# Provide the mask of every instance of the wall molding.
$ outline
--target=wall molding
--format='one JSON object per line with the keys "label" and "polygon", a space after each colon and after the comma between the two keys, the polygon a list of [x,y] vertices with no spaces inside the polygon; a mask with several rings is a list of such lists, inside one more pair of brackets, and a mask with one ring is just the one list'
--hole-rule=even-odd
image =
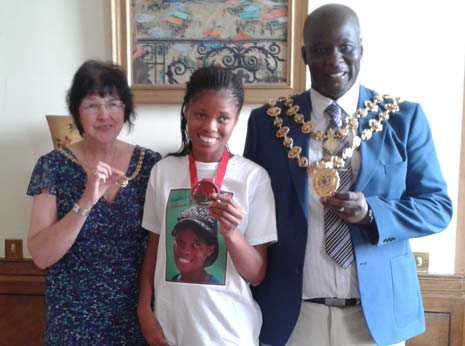
{"label": "wall molding", "polygon": [[0,261],[0,294],[32,295],[44,295],[46,277],[47,271],[37,268],[31,259],[2,259]]}

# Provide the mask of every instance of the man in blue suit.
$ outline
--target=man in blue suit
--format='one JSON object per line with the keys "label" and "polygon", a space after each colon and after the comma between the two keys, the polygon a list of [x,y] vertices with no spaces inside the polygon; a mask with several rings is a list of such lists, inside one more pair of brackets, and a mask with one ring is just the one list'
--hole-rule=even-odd
{"label": "man in blue suit", "polygon": [[249,121],[244,155],[263,166],[270,174],[276,202],[278,230],[278,242],[269,248],[268,269],[264,282],[253,291],[263,313],[262,345],[282,346],[369,345],[389,345],[401,342],[425,331],[424,313],[415,264],[409,244],[409,239],[437,233],[446,228],[451,218],[452,208],[435,150],[428,122],[419,104],[402,101],[395,97],[383,97],[357,83],[363,50],[358,19],[354,11],[344,5],[328,4],[317,9],[308,16],[304,26],[303,58],[310,71],[312,85],[310,90],[296,96],[279,99],[252,111]]}

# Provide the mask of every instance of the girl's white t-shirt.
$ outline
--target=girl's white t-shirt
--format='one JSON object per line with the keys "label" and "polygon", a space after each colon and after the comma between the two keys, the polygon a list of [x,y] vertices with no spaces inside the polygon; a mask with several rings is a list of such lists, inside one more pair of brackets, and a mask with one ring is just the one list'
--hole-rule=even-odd
{"label": "girl's white t-shirt", "polygon": [[[190,179],[188,157],[173,157],[169,156],[160,161],[153,167],[147,189],[142,226],[146,229],[160,235],[154,284],[155,296],[155,314],[170,345],[184,346],[225,345],[259,345],[258,339],[262,321],[261,313],[257,303],[253,299],[249,285],[238,273],[229,255],[225,252],[225,266],[222,284],[198,284],[175,282],[167,277],[167,242],[172,230],[167,228],[167,216],[173,207],[173,192],[190,191]],[[252,246],[277,241],[277,236],[274,198],[269,177],[264,169],[250,160],[237,155],[230,158],[221,191],[232,193],[234,199],[242,208],[245,215],[239,227],[243,235]],[[214,177],[219,163],[206,163],[196,162],[198,179]]]}

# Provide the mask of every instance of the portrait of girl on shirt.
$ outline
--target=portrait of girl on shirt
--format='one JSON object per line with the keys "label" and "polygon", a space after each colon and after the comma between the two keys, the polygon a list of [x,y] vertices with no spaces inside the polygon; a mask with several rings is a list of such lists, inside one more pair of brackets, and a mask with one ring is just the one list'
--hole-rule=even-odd
{"label": "portrait of girl on shirt", "polygon": [[218,228],[217,221],[211,217],[207,209],[202,207],[194,206],[183,211],[178,217],[178,221],[172,230],[173,242],[173,255],[176,266],[179,272],[171,278],[171,281],[202,284],[221,284],[216,278],[205,269],[214,263],[218,257]]}

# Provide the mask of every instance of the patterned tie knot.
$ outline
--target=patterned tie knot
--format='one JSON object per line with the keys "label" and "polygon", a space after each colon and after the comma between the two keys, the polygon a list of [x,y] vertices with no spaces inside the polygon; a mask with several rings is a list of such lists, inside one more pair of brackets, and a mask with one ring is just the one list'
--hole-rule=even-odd
{"label": "patterned tie knot", "polygon": [[327,107],[325,111],[330,117],[331,118],[330,123],[330,127],[333,128],[339,128],[342,126],[342,122],[341,115],[342,111],[341,109],[336,102],[333,102]]}

